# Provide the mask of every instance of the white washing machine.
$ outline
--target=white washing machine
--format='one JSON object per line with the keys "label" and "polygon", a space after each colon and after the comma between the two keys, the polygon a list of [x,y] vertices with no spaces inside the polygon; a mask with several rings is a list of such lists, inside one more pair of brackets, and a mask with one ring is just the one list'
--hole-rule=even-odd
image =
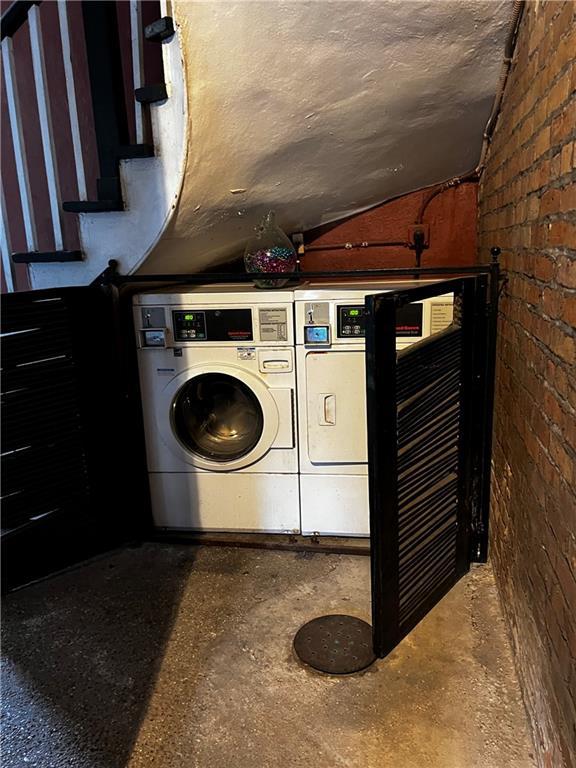
{"label": "white washing machine", "polygon": [[[398,287],[409,287],[414,282],[356,284],[311,284],[295,290],[296,354],[298,383],[300,498],[302,535],[369,536],[369,519],[364,321],[364,301],[367,294],[383,292]],[[453,297],[449,295],[408,305],[401,310],[397,326],[397,347],[401,349],[448,326],[452,319]]]}
{"label": "white washing machine", "polygon": [[220,531],[298,532],[300,527],[298,466],[296,439],[294,338],[293,333],[293,292],[284,290],[264,291],[252,287],[216,285],[176,292],[142,293],[133,299],[150,486],[155,526],[163,528]]}

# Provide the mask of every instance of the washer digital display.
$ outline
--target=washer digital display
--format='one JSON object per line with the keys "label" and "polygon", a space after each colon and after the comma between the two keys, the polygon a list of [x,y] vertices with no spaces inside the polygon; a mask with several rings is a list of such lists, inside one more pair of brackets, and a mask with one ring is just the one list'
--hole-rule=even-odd
{"label": "washer digital display", "polygon": [[330,327],[327,325],[309,325],[304,327],[305,344],[326,344],[330,343]]}

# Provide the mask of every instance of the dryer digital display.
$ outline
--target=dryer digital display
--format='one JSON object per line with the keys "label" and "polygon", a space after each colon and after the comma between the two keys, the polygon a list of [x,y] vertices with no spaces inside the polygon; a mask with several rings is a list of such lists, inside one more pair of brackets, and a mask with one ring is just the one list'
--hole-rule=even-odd
{"label": "dryer digital display", "polygon": [[[337,330],[338,338],[365,338],[365,326],[366,310],[364,305],[347,305],[338,307],[337,322]],[[421,337],[423,330],[423,308],[421,303],[406,304],[397,311],[396,337]]]}
{"label": "dryer digital display", "polygon": [[253,341],[252,313],[250,309],[219,309],[201,310],[191,309],[180,311],[173,311],[174,340],[184,342],[223,341]]}
{"label": "dryer digital display", "polygon": [[338,309],[338,325],[337,330],[339,338],[356,337],[365,337],[365,319],[366,311],[364,305],[355,305],[353,306],[340,306]]}

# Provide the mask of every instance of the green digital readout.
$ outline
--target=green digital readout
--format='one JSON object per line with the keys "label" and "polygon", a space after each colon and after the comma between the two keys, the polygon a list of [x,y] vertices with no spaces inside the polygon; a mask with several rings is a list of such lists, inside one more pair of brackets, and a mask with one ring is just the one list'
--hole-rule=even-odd
{"label": "green digital readout", "polygon": [[354,316],[358,316],[360,313],[361,312],[357,309],[352,309],[350,310],[349,311],[349,316],[354,317]]}
{"label": "green digital readout", "polygon": [[184,320],[194,320],[194,314],[185,314],[184,316]]}

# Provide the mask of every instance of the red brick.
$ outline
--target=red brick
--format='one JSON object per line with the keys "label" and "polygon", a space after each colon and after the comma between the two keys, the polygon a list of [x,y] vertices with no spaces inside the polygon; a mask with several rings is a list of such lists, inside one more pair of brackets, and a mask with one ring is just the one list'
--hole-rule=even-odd
{"label": "red brick", "polygon": [[555,434],[551,433],[549,450],[554,461],[558,466],[563,476],[568,479],[569,482],[573,482],[574,468],[575,464],[573,460],[565,449],[563,443]]}
{"label": "red brick", "polygon": [[548,226],[549,231],[547,241],[549,245],[566,247],[569,248],[576,248],[576,223],[566,220],[557,220],[550,223]]}
{"label": "red brick", "polygon": [[547,375],[549,385],[554,387],[555,390],[559,393],[561,397],[566,398],[568,391],[568,378],[562,366],[556,364],[554,361],[550,360],[548,364]]}
{"label": "red brick", "polygon": [[534,128],[540,127],[546,119],[548,115],[547,106],[546,100],[541,100],[537,105],[534,112]]}
{"label": "red brick", "polygon": [[562,299],[562,311],[559,317],[567,324],[574,329],[576,329],[576,294],[571,294],[565,293]]}
{"label": "red brick", "polygon": [[548,181],[558,179],[561,175],[561,170],[562,162],[561,151],[559,151],[550,159],[550,170],[549,174]]}
{"label": "red brick", "polygon": [[548,113],[552,113],[565,102],[568,97],[570,90],[570,76],[562,75],[552,88],[548,96],[547,109]]}
{"label": "red brick", "polygon": [[552,124],[551,135],[551,141],[552,145],[561,144],[572,134],[576,126],[576,102],[572,101],[567,104],[562,111],[554,120]]}
{"label": "red brick", "polygon": [[537,256],[534,260],[534,276],[540,280],[548,283],[551,280],[555,270],[555,264],[551,259],[542,254],[537,254]]}
{"label": "red brick", "polygon": [[570,182],[568,185],[560,190],[559,206],[558,211],[564,213],[576,210],[576,184]]}
{"label": "red brick", "polygon": [[561,151],[561,156],[560,173],[563,175],[568,173],[572,170],[573,166],[572,162],[573,154],[573,145],[570,143],[564,146]]}
{"label": "red brick", "polygon": [[[565,257],[559,259],[556,271],[556,278],[559,283],[570,288],[576,288],[576,261]],[[572,247],[576,247],[573,243]]]}
{"label": "red brick", "polygon": [[533,159],[536,160],[550,148],[550,141],[551,129],[549,125],[547,125],[540,130],[534,142],[533,149]]}
{"label": "red brick", "polygon": [[557,399],[550,389],[544,391],[543,404],[546,415],[554,424],[559,425],[564,419],[564,413],[559,404]]}
{"label": "red brick", "polygon": [[550,317],[555,319],[561,316],[563,311],[562,302],[558,296],[558,291],[555,289],[545,288],[542,294],[542,306],[545,313]]}
{"label": "red brick", "polygon": [[573,336],[569,335],[556,326],[552,326],[549,330],[547,346],[560,358],[569,365],[574,365],[576,362],[576,340]]}
{"label": "red brick", "polygon": [[536,170],[537,174],[537,189],[545,186],[550,182],[550,178],[552,174],[552,170],[551,165],[552,161],[549,159],[543,159],[539,164]]}
{"label": "red brick", "polygon": [[543,217],[558,212],[560,205],[561,194],[559,189],[555,188],[548,188],[542,195],[540,202],[540,216]]}
{"label": "red brick", "polygon": [[[572,0],[564,3],[561,11],[555,22],[554,26],[558,33],[557,41],[568,31],[568,43],[574,39],[574,34],[570,35],[571,31],[573,33],[576,20],[575,6]],[[564,51],[556,65],[560,69],[564,63],[567,63],[573,55],[575,48]]]}
{"label": "red brick", "polygon": [[569,62],[573,56],[576,49],[576,24],[573,19],[566,30],[564,34],[559,41],[554,57],[554,63],[558,70],[563,68],[565,64]]}
{"label": "red brick", "polygon": [[550,242],[550,237],[551,223],[545,223],[533,226],[533,234],[532,241],[534,247],[543,249],[549,246]]}

